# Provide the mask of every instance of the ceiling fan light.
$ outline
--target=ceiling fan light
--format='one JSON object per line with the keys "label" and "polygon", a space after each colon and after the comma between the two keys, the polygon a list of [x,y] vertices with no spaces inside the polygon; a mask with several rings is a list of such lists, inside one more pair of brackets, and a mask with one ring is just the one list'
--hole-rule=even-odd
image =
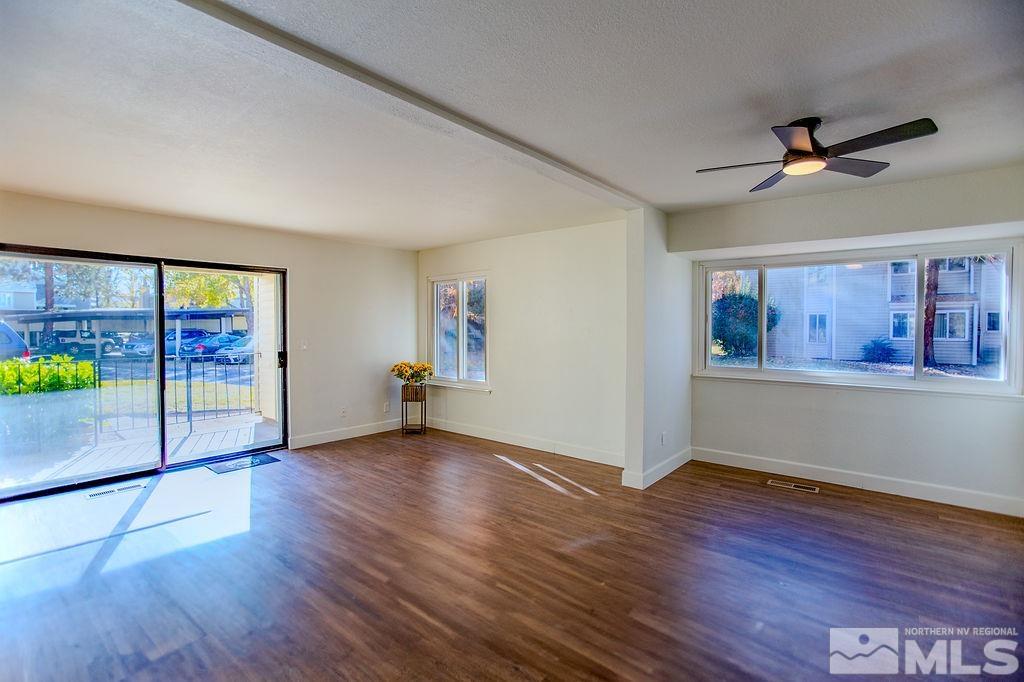
{"label": "ceiling fan light", "polygon": [[826,161],[823,157],[815,156],[806,156],[787,162],[783,168],[783,172],[788,175],[808,175],[823,170],[826,166]]}

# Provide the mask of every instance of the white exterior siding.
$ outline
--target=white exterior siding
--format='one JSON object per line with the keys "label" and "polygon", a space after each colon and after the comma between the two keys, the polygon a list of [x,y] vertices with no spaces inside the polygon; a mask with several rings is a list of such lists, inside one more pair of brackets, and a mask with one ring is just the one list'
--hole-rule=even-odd
{"label": "white exterior siding", "polygon": [[[828,358],[851,361],[863,361],[865,345],[875,339],[886,340],[895,350],[894,360],[899,363],[912,363],[915,345],[914,338],[892,338],[892,313],[904,311],[916,317],[916,261],[911,260],[906,267],[907,272],[893,272],[891,262],[879,262],[832,265],[824,268],[800,267],[767,268],[767,287],[769,302],[777,307],[781,319],[767,336],[767,357],[774,360]],[[940,364],[975,364],[979,358],[983,362],[1000,361],[1002,349],[1002,331],[987,332],[988,312],[998,312],[1000,327],[1005,327],[1003,304],[1004,263],[976,263],[968,259],[966,271],[939,271],[939,300],[936,305],[937,312],[966,311],[966,339],[935,338],[935,361]],[[809,315],[827,315],[828,337],[826,344],[811,343],[808,338]]]}
{"label": "white exterior siding", "polygon": [[768,273],[768,283],[766,288],[768,292],[767,304],[775,304],[780,314],[778,323],[767,336],[767,356],[773,358],[804,358],[804,336],[806,329],[806,323],[804,319],[804,302],[803,267],[771,269]]}

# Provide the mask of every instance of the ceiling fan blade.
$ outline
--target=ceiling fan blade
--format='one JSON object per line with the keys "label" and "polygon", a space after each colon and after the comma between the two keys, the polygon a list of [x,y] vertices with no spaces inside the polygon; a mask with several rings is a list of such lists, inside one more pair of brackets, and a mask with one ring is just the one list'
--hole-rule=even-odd
{"label": "ceiling fan blade", "polygon": [[890,164],[886,162],[881,162],[845,157],[836,157],[827,159],[825,170],[832,171],[865,178],[870,177],[887,168]]}
{"label": "ceiling fan blade", "polygon": [[754,192],[766,189],[772,187],[787,175],[781,170],[769,177],[756,186],[751,189],[750,192]]}
{"label": "ceiling fan blade", "polygon": [[832,145],[825,150],[825,156],[830,157],[837,157],[933,134],[939,129],[931,118],[923,118]]}
{"label": "ceiling fan blade", "polygon": [[739,168],[776,164],[781,164],[781,161],[777,160],[771,161],[757,162],[733,165],[700,169],[695,172],[702,173]]}
{"label": "ceiling fan blade", "polygon": [[808,128],[800,126],[773,126],[772,130],[787,150],[796,150],[808,152],[813,152],[814,150],[810,132]]}

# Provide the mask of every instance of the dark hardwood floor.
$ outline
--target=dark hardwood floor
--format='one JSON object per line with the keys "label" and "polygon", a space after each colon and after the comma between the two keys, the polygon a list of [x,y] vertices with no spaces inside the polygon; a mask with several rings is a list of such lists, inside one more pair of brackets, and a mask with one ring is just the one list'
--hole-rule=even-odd
{"label": "dark hardwood floor", "polygon": [[[218,476],[203,468],[168,474],[137,490],[89,500],[83,491],[0,506],[4,547],[0,563],[0,680],[601,679],[821,679],[828,676],[829,627],[1012,626],[1024,630],[1024,520],[827,485],[818,495],[768,488],[767,475],[692,461],[642,493],[620,487],[618,469],[434,430],[424,436],[401,436],[394,432],[279,454],[283,462]],[[559,491],[493,455],[508,457],[563,488]],[[538,463],[590,490],[593,494],[533,464]]]}

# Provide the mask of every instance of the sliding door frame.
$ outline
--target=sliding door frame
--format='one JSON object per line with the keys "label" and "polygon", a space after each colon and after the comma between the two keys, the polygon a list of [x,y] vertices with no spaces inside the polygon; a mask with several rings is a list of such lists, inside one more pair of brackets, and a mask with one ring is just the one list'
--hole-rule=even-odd
{"label": "sliding door frame", "polygon": [[[62,485],[0,498],[0,503],[55,494],[159,474],[164,472],[203,466],[210,463],[258,453],[281,450],[288,448],[289,420],[288,385],[287,285],[287,268],[146,256],[26,245],[0,242],[0,254],[29,255],[49,257],[151,265],[155,267],[157,280],[155,301],[156,327],[154,340],[159,339],[160,353],[154,352],[158,386],[156,407],[159,411],[160,463],[156,468]],[[166,267],[192,268],[279,275],[280,288],[280,346],[278,368],[282,369],[280,390],[281,410],[281,442],[226,454],[213,456],[176,464],[169,464],[166,436],[167,426],[165,408],[166,374],[163,350],[166,336],[164,289],[164,272]]]}

